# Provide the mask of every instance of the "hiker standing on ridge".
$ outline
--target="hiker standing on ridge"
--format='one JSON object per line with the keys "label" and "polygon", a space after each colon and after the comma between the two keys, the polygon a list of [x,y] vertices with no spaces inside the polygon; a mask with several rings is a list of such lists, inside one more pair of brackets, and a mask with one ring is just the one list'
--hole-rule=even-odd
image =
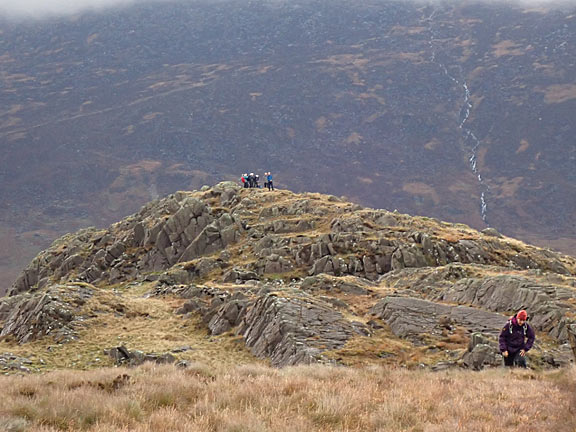
{"label": "hiker standing on ridge", "polygon": [[271,174],[271,172],[267,172],[266,174],[265,172],[266,180],[266,185],[268,188],[268,190],[274,190],[273,182],[273,178]]}
{"label": "hiker standing on ridge", "polygon": [[535,333],[531,326],[527,323],[528,317],[526,310],[520,310],[515,316],[511,317],[501,331],[499,338],[499,348],[504,358],[504,365],[511,367],[517,365],[526,368],[526,352],[532,348],[535,338]]}

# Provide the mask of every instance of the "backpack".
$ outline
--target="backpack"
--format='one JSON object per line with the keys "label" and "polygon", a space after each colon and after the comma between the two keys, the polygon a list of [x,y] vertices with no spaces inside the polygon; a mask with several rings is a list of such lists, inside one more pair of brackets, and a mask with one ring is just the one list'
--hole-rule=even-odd
{"label": "backpack", "polygon": [[[509,324],[509,331],[511,335],[513,332],[513,327],[512,329],[513,324],[512,321],[514,317],[515,319],[515,315],[511,317],[510,317],[507,323]],[[522,327],[523,328],[524,336],[525,337],[527,337],[527,320]]]}

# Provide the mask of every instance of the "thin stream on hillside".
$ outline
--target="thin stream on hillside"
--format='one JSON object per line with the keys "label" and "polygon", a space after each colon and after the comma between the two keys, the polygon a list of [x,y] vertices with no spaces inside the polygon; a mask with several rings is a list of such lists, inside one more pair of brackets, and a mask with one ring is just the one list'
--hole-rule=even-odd
{"label": "thin stream on hillside", "polygon": [[462,143],[466,150],[470,150],[470,155],[468,159],[469,165],[472,171],[476,176],[481,189],[480,206],[481,216],[484,222],[488,224],[487,219],[487,212],[488,208],[486,200],[486,194],[489,188],[485,183],[478,169],[477,158],[478,152],[481,142],[471,129],[467,125],[473,106],[471,100],[471,93],[464,75],[460,66],[458,66],[461,78],[459,79],[451,74],[445,64],[438,60],[435,43],[436,35],[434,27],[434,19],[439,9],[433,9],[432,13],[424,19],[428,26],[430,37],[428,42],[431,52],[430,57],[430,61],[439,66],[447,77],[455,84],[463,90],[463,102],[460,111],[460,119],[459,128],[463,137]]}

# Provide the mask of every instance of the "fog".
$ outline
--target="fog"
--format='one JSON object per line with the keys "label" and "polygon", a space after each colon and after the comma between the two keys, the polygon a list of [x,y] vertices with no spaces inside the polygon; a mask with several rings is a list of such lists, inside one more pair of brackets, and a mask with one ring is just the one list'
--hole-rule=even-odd
{"label": "fog", "polygon": [[15,0],[0,0],[0,14],[11,17],[39,17],[67,15],[89,10],[100,10],[106,8],[130,5],[136,2],[136,0]]}
{"label": "fog", "polygon": [[[9,17],[20,19],[25,18],[36,18],[55,17],[65,15],[70,15],[87,11],[97,11],[117,7],[124,7],[139,3],[149,2],[164,3],[177,0],[15,0],[0,0],[0,16]],[[520,5],[526,7],[536,7],[540,6],[551,7],[569,7],[576,6],[576,0],[474,0],[472,1],[461,1],[468,3],[476,1],[480,3],[503,4],[511,4]],[[421,4],[461,2],[457,0],[403,0],[406,1],[413,1]],[[181,1],[203,1],[212,3],[219,2],[223,2],[223,0],[178,0]],[[263,0],[270,2],[284,2],[293,3],[292,1],[284,0]],[[251,0],[229,0],[239,2],[244,1],[249,2]],[[376,2],[380,0],[367,0],[371,3]]]}

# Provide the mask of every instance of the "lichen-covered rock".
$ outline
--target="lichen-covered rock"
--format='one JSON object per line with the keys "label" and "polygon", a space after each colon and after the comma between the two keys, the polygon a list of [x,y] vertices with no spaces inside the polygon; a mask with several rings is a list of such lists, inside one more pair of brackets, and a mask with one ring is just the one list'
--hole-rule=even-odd
{"label": "lichen-covered rock", "polygon": [[57,342],[66,342],[76,337],[72,326],[77,308],[82,305],[92,296],[93,292],[91,288],[80,285],[67,285],[65,286],[55,286],[43,292],[32,293],[19,296],[19,301],[15,303],[2,328],[0,336],[11,336],[19,343],[25,343],[49,335],[53,336]]}
{"label": "lichen-covered rock", "polygon": [[307,298],[285,298],[269,294],[259,298],[246,314],[237,333],[242,335],[247,345],[255,356],[263,358],[269,358],[273,366],[284,366],[321,361],[323,351],[342,347],[350,337],[361,331],[328,304]]}
{"label": "lichen-covered rock", "polygon": [[473,333],[471,336],[467,351],[462,358],[462,362],[463,366],[476,370],[480,370],[487,366],[498,366],[502,364],[502,357],[499,351],[497,339],[494,335],[485,335],[481,333]]}

